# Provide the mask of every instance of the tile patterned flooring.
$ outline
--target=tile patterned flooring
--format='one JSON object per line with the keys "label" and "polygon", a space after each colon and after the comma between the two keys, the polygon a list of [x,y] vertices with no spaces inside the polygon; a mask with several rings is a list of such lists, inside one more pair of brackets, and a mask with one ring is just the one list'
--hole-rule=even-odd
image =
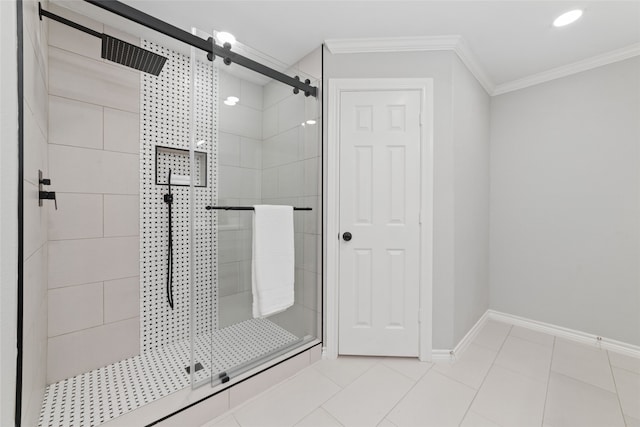
{"label": "tile patterned flooring", "polygon": [[640,427],[640,360],[534,331],[489,320],[466,351],[454,362],[426,363],[415,359],[368,357],[341,357],[336,360],[321,360],[293,377],[216,419],[202,427],[338,427],[342,426],[419,427],[438,426],[489,427]]}
{"label": "tile patterned flooring", "polygon": [[[91,427],[96,426],[191,385],[191,376],[184,370],[190,363],[190,341],[185,340],[168,344],[107,366],[48,385],[45,391],[38,427]],[[204,369],[196,372],[195,377],[196,381],[209,379],[211,372],[218,373],[263,356],[298,341],[297,337],[267,319],[250,319],[199,337],[195,341],[195,358],[203,364]]]}

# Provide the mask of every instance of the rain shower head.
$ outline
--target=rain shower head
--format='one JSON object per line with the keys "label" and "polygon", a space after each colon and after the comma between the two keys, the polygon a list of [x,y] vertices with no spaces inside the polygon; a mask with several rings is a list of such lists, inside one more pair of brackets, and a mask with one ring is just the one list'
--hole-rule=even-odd
{"label": "rain shower head", "polygon": [[42,9],[40,3],[38,3],[40,19],[44,16],[66,25],[84,32],[102,40],[102,48],[101,57],[110,61],[147,73],[158,76],[166,62],[167,58],[109,35],[98,32],[57,15]]}
{"label": "rain shower head", "polygon": [[125,66],[157,76],[159,75],[167,59],[167,58],[119,39],[113,37],[106,34],[102,34],[102,50],[101,57],[110,61],[118,63]]}

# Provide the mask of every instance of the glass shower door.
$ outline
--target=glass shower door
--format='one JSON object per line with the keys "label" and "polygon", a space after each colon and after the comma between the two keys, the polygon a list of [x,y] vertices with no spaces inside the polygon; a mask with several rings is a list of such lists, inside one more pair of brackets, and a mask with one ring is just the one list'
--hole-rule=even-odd
{"label": "glass shower door", "polygon": [[[207,208],[217,202],[217,129],[216,125],[217,113],[217,70],[212,62],[207,59],[206,53],[192,47],[190,59],[191,81],[190,157],[189,159],[191,172],[189,209],[190,235],[189,255],[190,263],[190,367],[191,383],[193,387],[207,383],[214,373],[215,367],[211,359],[211,336],[217,328],[217,219]],[[195,29],[191,32],[200,38],[208,39],[211,35]]]}
{"label": "glass shower door", "polygon": [[[192,327],[192,383],[195,388],[209,381],[213,385],[228,381],[236,376],[314,340],[319,336],[320,314],[320,174],[319,99],[293,93],[293,88],[233,64],[225,65],[221,57],[211,63],[201,52],[192,51],[192,106],[191,170],[197,171],[199,151],[207,154],[207,188],[201,189],[192,184],[191,193]],[[294,211],[295,276],[294,304],[285,311],[263,318],[254,318],[252,311],[252,272],[253,206],[257,204],[285,205],[312,209]],[[287,74],[309,79],[296,69],[290,69],[237,42],[232,50]],[[197,37],[208,39],[210,35],[196,30]]]}

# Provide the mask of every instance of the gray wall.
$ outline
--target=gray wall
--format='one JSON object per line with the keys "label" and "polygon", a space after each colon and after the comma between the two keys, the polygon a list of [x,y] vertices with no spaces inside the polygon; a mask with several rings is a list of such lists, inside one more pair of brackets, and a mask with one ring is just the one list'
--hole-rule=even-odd
{"label": "gray wall", "polygon": [[453,130],[454,152],[454,207],[455,211],[454,224],[454,267],[455,277],[454,300],[454,322],[453,345],[457,344],[487,310],[489,306],[489,150],[490,97],[458,57],[454,55],[453,68]]}
{"label": "gray wall", "polygon": [[[481,194],[488,194],[487,165],[488,136],[486,130],[488,115],[488,95],[484,94],[453,52],[422,52],[347,54],[333,55],[325,51],[324,68],[325,83],[332,78],[434,78],[434,194],[433,349],[452,349],[466,331],[488,308],[488,288],[486,276],[488,250],[486,201],[481,198]],[[481,156],[469,156],[465,154],[469,147]],[[469,229],[480,229],[478,234],[467,235]],[[457,212],[457,204],[467,212]],[[477,212],[482,212],[478,219],[473,217]],[[456,248],[456,244],[470,246]]]}
{"label": "gray wall", "polygon": [[640,341],[640,249],[639,174],[640,108],[640,58],[634,58],[493,98],[491,106],[491,253],[490,268],[492,309],[639,345]]}

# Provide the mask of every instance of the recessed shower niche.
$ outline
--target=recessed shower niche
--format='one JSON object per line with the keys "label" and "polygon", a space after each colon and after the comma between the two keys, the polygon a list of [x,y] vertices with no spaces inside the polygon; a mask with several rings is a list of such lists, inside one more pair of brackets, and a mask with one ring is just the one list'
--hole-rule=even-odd
{"label": "recessed shower niche", "polygon": [[194,178],[194,186],[199,187],[207,187],[207,153],[202,151],[194,151],[194,156],[195,172],[191,174],[190,155],[190,151],[188,150],[156,145],[155,150],[155,165],[156,185],[168,185],[169,170],[171,170],[171,185],[190,186],[190,180]]}

